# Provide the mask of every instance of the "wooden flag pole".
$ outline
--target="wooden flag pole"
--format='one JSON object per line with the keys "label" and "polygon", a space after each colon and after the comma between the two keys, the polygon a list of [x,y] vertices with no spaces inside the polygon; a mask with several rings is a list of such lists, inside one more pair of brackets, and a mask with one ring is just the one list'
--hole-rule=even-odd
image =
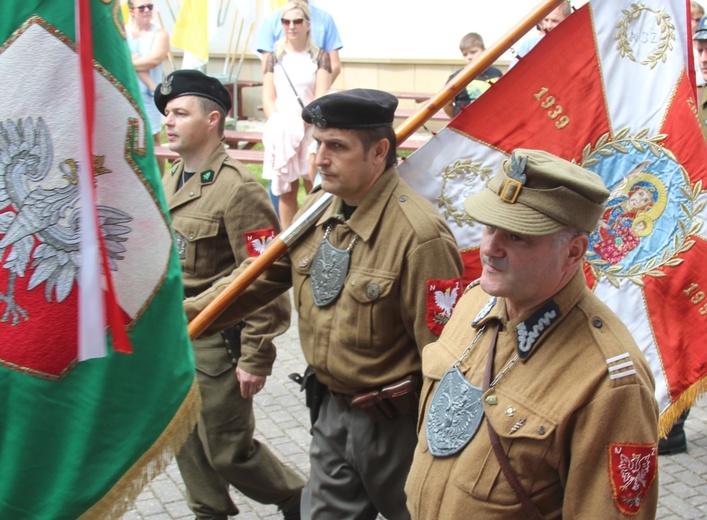
{"label": "wooden flag pole", "polygon": [[[234,64],[232,61],[231,68],[229,75],[229,81],[232,76],[235,82],[237,82],[244,61],[244,57],[252,34],[254,29],[254,23],[250,23],[249,27],[244,44],[240,55],[237,69],[235,75],[233,73],[233,68]],[[239,33],[238,44],[240,41],[240,35]],[[235,59],[235,53],[234,56]]]}
{"label": "wooden flag pole", "polygon": [[175,21],[176,23],[176,18],[173,10],[172,7],[170,0],[166,0],[166,3],[171,16],[174,24]]}
{"label": "wooden flag pole", "polygon": [[[176,69],[172,52],[169,50],[167,54],[168,59],[172,68],[172,70],[176,70]],[[162,17],[161,18],[161,13],[158,11],[157,13],[159,22],[162,29],[166,29],[165,28]]]}
{"label": "wooden flag pole", "polygon": [[[195,339],[243,293],[245,289],[271,265],[319,218],[331,201],[332,195],[326,192],[316,203],[305,212],[287,229],[274,238],[263,253],[259,256],[237,277],[201,312],[189,323],[188,332],[191,338]],[[426,102],[418,112],[403,122],[396,130],[397,143],[402,143],[439,110],[456,96],[459,91],[488,67],[520,38],[539,23],[542,19],[565,0],[544,0],[497,42],[482,53],[476,61],[468,65],[436,95]]]}
{"label": "wooden flag pole", "polygon": [[236,49],[233,50],[233,57],[231,57],[231,52],[236,25],[237,20],[239,14],[237,6],[235,12],[232,24],[226,56],[224,63],[223,75],[225,76],[228,69],[229,63],[229,57],[231,61],[235,58]]}

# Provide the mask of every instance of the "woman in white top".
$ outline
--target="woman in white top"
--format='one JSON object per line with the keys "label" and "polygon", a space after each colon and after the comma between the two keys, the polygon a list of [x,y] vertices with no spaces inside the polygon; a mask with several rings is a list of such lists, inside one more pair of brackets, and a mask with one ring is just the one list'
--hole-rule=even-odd
{"label": "woman in white top", "polygon": [[272,193],[279,196],[279,215],[284,229],[290,225],[297,210],[297,194],[299,187],[299,179],[303,177],[307,191],[311,189],[309,174],[308,147],[312,140],[310,124],[306,126],[301,116],[302,108],[315,99],[327,92],[331,84],[331,65],[328,53],[312,44],[310,32],[311,27],[309,6],[304,2],[296,0],[285,5],[280,13],[285,36],[276,43],[275,51],[269,55],[266,63],[263,84],[263,107],[267,120],[263,137],[265,152],[262,177],[272,180]]}
{"label": "woman in white top", "polygon": [[[162,63],[166,58],[170,49],[169,36],[166,30],[159,27],[152,22],[152,13],[154,6],[151,0],[128,0],[128,5],[130,12],[130,21],[126,26],[126,36],[132,57],[133,65],[138,74],[140,90],[155,144],[160,146],[161,116],[154,103],[153,92],[162,80],[163,76]],[[160,169],[164,169],[164,161],[160,161]]]}

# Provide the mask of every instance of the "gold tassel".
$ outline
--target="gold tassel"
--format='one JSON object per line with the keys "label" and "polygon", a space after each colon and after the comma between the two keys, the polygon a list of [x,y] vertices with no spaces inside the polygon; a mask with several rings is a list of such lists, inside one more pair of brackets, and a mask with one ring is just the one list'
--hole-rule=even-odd
{"label": "gold tassel", "polygon": [[201,409],[201,399],[195,378],[187,395],[177,412],[158,439],[116,483],[102,498],[81,516],[79,520],[93,520],[118,519],[129,509],[134,501],[146,485],[165,470],[173,458],[178,452],[195,426]]}
{"label": "gold tassel", "polygon": [[702,378],[683,392],[677,400],[672,403],[660,416],[659,421],[659,437],[666,438],[673,425],[682,414],[692,406],[697,398],[702,394],[707,391],[707,378]]}

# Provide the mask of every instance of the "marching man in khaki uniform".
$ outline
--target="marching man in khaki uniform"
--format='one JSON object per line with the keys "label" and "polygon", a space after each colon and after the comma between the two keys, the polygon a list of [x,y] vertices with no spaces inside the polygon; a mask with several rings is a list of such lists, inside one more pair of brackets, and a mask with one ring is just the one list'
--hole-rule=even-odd
{"label": "marching man in khaki uniform", "polygon": [[[266,192],[244,165],[229,157],[221,141],[226,115],[231,107],[230,95],[219,81],[194,70],[178,70],[169,75],[155,91],[155,104],[166,117],[165,124],[170,149],[179,153],[181,158],[163,178],[164,189],[171,214],[182,268],[186,296],[195,296],[209,289],[213,283],[227,275],[248,258],[258,255],[279,230],[277,219]],[[188,492],[188,504],[198,519],[225,520],[239,511],[229,496],[228,488],[231,484],[244,494],[261,503],[279,505],[286,518],[299,518],[299,502],[304,481],[291,469],[281,463],[267,447],[253,439],[254,419],[251,398],[262,389],[275,359],[274,338],[288,330],[291,310],[289,299],[284,295],[246,320],[217,330],[194,341],[197,377],[203,404],[198,425],[176,458]]]}
{"label": "marching man in khaki uniform", "polygon": [[485,226],[480,249],[483,271],[480,279],[466,288],[439,340],[423,350],[423,385],[418,444],[406,488],[412,518],[431,520],[461,518],[546,519],[655,518],[658,494],[657,470],[658,408],[654,396],[654,383],[647,362],[622,322],[587,288],[582,268],[589,235],[596,227],[609,192],[596,174],[544,152],[518,149],[505,162],[484,191],[467,198],[464,207],[472,218]]}
{"label": "marching man in khaki uniform", "polygon": [[[396,139],[392,126],[397,99],[386,92],[357,89],[322,96],[304,108],[303,119],[314,126],[313,135],[319,145],[316,160],[323,182],[303,204],[303,212],[326,191],[335,195],[329,207],[282,258],[272,265],[216,322],[216,328],[235,323],[292,286],[299,319],[300,338],[305,358],[320,385],[306,385],[311,398],[321,397],[321,407],[313,427],[310,454],[311,474],[302,496],[302,518],[320,520],[375,519],[378,513],[391,520],[409,519],[403,489],[417,439],[415,428],[418,404],[422,346],[437,339],[460,292],[462,264],[454,238],[435,208],[407,185],[396,171]],[[204,308],[226,284],[227,279],[184,303],[189,318]],[[310,387],[320,388],[322,393],[309,392]]]}

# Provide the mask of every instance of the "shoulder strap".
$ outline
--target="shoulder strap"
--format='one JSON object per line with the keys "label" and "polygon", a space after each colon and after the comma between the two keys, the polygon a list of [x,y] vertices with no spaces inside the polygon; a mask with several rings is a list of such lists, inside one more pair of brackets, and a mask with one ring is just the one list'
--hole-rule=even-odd
{"label": "shoulder strap", "polygon": [[[495,455],[503,472],[530,519],[537,520],[543,520],[543,516],[519,480],[502,446],[498,435],[493,428],[487,416],[486,421],[488,431],[492,447]],[[484,375],[483,386],[483,392],[485,392],[490,388],[491,375],[493,371],[493,363],[500,324],[497,323],[494,331],[488,355],[487,363]]]}
{"label": "shoulder strap", "polygon": [[273,53],[274,59],[276,64],[279,63],[284,73],[286,78],[294,93],[302,109],[305,109],[304,105],[296,89],[289,77],[284,67],[284,65],[278,58],[274,51]]}

